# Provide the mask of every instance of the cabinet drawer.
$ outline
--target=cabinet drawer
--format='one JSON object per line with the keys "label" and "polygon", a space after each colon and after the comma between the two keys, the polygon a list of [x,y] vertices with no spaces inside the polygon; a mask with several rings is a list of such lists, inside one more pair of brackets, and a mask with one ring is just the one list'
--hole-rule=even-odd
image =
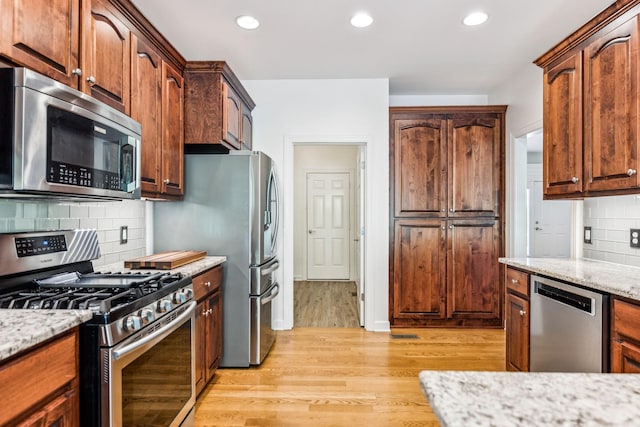
{"label": "cabinet drawer", "polygon": [[612,328],[615,336],[618,334],[632,339],[640,343],[640,306],[629,303],[617,299],[613,299],[613,321]]}
{"label": "cabinet drawer", "polygon": [[76,331],[10,362],[0,368],[0,396],[3,396],[3,406],[9,410],[0,411],[0,425],[3,425],[12,419],[28,410],[32,406],[38,403],[73,380],[77,375],[77,331]]}
{"label": "cabinet drawer", "polygon": [[521,271],[510,268],[506,268],[506,285],[508,289],[529,297],[529,274]]}
{"label": "cabinet drawer", "polygon": [[221,266],[217,266],[200,274],[192,278],[195,299],[200,300],[208,294],[216,290],[220,287],[222,280],[222,270]]}

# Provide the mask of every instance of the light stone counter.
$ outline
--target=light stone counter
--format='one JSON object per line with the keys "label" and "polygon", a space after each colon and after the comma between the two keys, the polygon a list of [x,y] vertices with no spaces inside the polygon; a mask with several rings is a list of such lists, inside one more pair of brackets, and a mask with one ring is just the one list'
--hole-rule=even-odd
{"label": "light stone counter", "polygon": [[224,256],[208,256],[203,259],[193,262],[171,270],[141,269],[129,269],[124,267],[124,262],[115,263],[102,266],[96,268],[96,272],[142,272],[140,273],[150,272],[154,273],[159,272],[183,273],[187,276],[194,276],[200,273],[223,263],[228,259]]}
{"label": "light stone counter", "polygon": [[88,310],[23,310],[5,309],[0,311],[0,362],[16,354],[55,336],[59,335],[92,318],[92,312]]}
{"label": "light stone counter", "polygon": [[558,258],[499,258],[501,263],[535,273],[607,292],[616,295],[640,300],[640,268],[595,260]]}
{"label": "light stone counter", "polygon": [[442,427],[462,427],[477,426],[498,427],[599,426],[637,426],[640,422],[640,374],[534,373],[510,372],[424,371],[420,373],[421,386]]}

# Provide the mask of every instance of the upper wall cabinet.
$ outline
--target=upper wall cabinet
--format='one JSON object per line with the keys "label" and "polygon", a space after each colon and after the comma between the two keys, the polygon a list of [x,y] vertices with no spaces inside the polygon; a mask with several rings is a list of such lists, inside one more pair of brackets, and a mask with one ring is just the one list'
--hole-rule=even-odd
{"label": "upper wall cabinet", "polygon": [[251,113],[255,104],[225,61],[202,62],[197,61],[187,63],[184,74],[185,82],[185,144],[198,145],[192,150],[221,151],[248,149],[252,149],[252,122]]}
{"label": "upper wall cabinet", "polygon": [[638,32],[640,0],[616,2],[536,61],[544,70],[544,198],[569,198],[634,193],[640,192],[640,181],[638,177],[640,137],[639,93],[640,89],[640,61]]}

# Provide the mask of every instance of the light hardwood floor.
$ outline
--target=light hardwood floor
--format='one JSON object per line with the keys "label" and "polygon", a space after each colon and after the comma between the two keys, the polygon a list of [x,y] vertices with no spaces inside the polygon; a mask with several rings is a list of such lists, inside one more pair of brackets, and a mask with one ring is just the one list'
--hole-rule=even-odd
{"label": "light hardwood floor", "polygon": [[335,281],[295,281],[294,286],[294,327],[359,327],[357,307],[357,288],[355,282]]}
{"label": "light hardwood floor", "polygon": [[396,329],[393,334],[416,334],[418,339],[394,339],[390,333],[368,332],[360,328],[296,328],[290,331],[278,331],[275,345],[261,366],[244,369],[218,369],[214,378],[200,396],[196,405],[196,427],[223,426],[287,426],[324,427],[330,426],[369,427],[377,426],[396,427],[438,426],[438,422],[419,386],[418,373],[423,370],[482,370],[499,371],[504,369],[504,331],[497,329]]}

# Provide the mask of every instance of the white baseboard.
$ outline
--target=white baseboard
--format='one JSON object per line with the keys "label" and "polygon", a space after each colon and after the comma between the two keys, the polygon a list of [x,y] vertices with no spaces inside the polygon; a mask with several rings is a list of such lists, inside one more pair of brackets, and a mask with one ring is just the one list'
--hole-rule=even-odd
{"label": "white baseboard", "polygon": [[390,332],[390,322],[388,321],[375,321],[373,324],[373,328],[366,328],[366,330],[374,332]]}

